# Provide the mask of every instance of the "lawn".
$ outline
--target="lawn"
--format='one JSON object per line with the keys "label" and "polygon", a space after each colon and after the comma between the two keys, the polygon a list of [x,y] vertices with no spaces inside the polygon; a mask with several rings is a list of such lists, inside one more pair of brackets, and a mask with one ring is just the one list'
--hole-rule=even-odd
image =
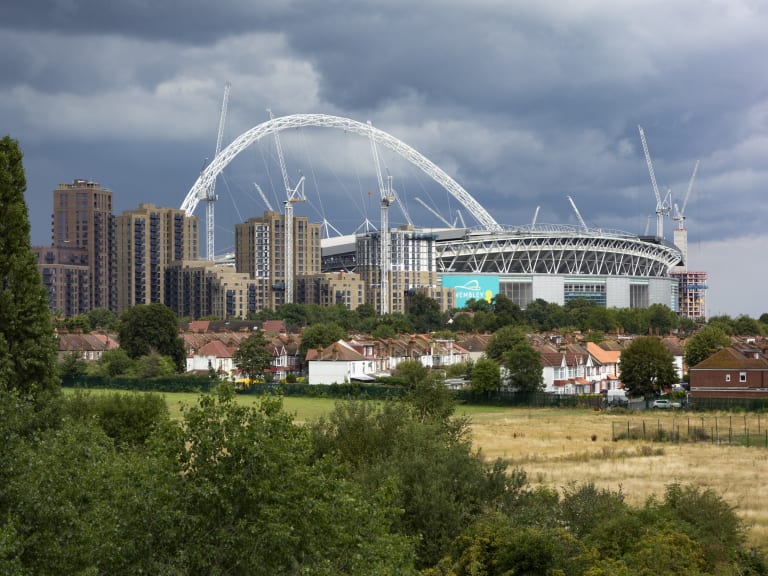
{"label": "lawn", "polygon": [[[762,498],[764,480],[768,475],[768,447],[728,446],[707,441],[696,443],[662,443],[649,440],[614,440],[615,431],[645,425],[648,429],[682,427],[698,423],[703,416],[674,411],[614,412],[598,412],[587,409],[512,408],[460,405],[457,414],[470,416],[475,447],[488,459],[503,458],[511,465],[523,468],[532,484],[561,488],[572,483],[593,482],[596,486],[622,491],[629,502],[639,505],[651,496],[663,496],[665,488],[670,483],[689,483],[713,489],[735,507],[749,527],[749,543],[763,547],[768,540],[768,499]],[[284,407],[299,423],[312,421],[332,410],[336,399],[284,397]],[[765,434],[768,418],[756,416],[706,415],[706,426],[760,429],[759,440]],[[172,418],[181,419],[183,406],[195,405],[199,396],[193,393],[164,393]],[[237,396],[239,402],[254,405],[260,399],[256,396]]]}

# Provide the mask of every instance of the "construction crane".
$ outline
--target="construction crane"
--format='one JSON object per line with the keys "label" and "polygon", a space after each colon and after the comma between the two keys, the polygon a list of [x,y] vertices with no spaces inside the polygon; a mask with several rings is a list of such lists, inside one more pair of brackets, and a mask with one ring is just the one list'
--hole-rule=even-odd
{"label": "construction crane", "polygon": [[581,226],[586,233],[589,229],[587,225],[583,219],[576,205],[571,196],[567,196],[567,200],[568,199],[574,211]]}
{"label": "construction crane", "polygon": [[692,189],[699,165],[700,161],[697,160],[694,167],[682,204],[682,208],[678,208],[677,202],[674,206],[673,220],[677,221],[677,229],[681,230],[685,229],[685,212],[689,198]]}
{"label": "construction crane", "polygon": [[[380,192],[383,194],[385,188],[381,170],[379,157],[376,142],[373,136],[373,132],[369,132],[369,138],[371,143],[372,153],[374,160]],[[396,191],[389,185],[388,191],[393,197],[395,202],[397,202],[399,207],[409,226],[413,226],[413,222],[405,206],[401,201]],[[372,126],[371,122],[368,120],[367,125]]]}
{"label": "construction crane", "polygon": [[258,184],[254,182],[254,185],[261,198],[265,205],[268,210],[274,212],[274,210],[271,204],[267,198],[265,194],[261,188]]}
{"label": "construction crane", "polygon": [[388,220],[388,211],[391,204],[395,201],[395,197],[392,191],[392,176],[388,175],[387,188],[382,190],[380,220],[380,247],[381,251],[380,260],[380,315],[388,314],[390,309],[389,302],[389,273],[391,265],[390,234]]}
{"label": "construction crane", "polygon": [[[379,313],[383,315],[389,313],[389,273],[391,265],[390,238],[388,215],[389,207],[397,200],[392,188],[392,176],[388,175],[386,188],[382,176],[375,139],[370,136],[371,149],[375,165],[380,192],[380,200],[381,204],[380,213],[380,289],[379,293],[380,299],[380,308]],[[371,125],[370,120],[367,125]]]}
{"label": "construction crane", "polygon": [[[214,204],[218,197],[215,192],[216,179],[213,179],[209,187],[205,192],[204,197],[206,204],[206,255],[207,259],[213,261],[215,256],[215,213]],[[230,82],[226,82],[225,85],[220,115],[217,137],[214,159],[221,153],[224,128],[227,114],[229,96],[231,87]]]}
{"label": "construction crane", "polygon": [[[295,187],[291,189],[279,136],[279,131],[275,131],[274,135],[280,167],[284,183],[286,196],[284,202],[285,244],[284,248],[285,256],[285,266],[284,273],[285,281],[284,304],[293,303],[294,297],[294,252],[293,229],[293,204],[306,201],[304,190],[305,177],[302,175]],[[273,118],[272,111],[268,110],[271,121]]]}
{"label": "construction crane", "polygon": [[414,200],[417,202],[430,212],[430,213],[447,226],[451,228],[456,227],[444,218],[435,210],[429,206],[419,197],[415,197]]}
{"label": "construction crane", "polygon": [[671,191],[670,189],[662,200],[658,187],[645,135],[642,127],[638,125],[642,145],[654,192],[656,200],[656,237],[663,240],[663,218],[671,213]]}

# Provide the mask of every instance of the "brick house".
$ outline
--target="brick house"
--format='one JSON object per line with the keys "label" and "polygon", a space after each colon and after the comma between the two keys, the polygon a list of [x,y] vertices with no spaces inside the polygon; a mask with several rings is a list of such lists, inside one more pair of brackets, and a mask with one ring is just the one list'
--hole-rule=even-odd
{"label": "brick house", "polygon": [[720,350],[690,369],[690,390],[692,398],[768,398],[768,360],[760,350],[752,349],[740,349],[733,347],[728,347]]}

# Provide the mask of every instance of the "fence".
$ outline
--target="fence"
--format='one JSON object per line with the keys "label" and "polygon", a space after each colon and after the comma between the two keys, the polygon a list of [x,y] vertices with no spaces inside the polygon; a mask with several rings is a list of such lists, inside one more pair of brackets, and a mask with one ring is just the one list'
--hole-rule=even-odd
{"label": "fence", "polygon": [[759,413],[740,416],[695,417],[647,419],[628,419],[625,424],[618,422],[612,422],[612,440],[640,440],[658,442],[689,443],[704,442],[716,444],[768,447],[768,419],[764,418]]}

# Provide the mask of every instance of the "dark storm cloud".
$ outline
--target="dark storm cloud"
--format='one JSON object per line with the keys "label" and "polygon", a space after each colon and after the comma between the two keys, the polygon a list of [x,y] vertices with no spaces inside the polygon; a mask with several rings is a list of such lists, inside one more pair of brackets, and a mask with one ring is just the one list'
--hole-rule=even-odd
{"label": "dark storm cloud", "polygon": [[11,2],[4,7],[0,29],[53,33],[61,36],[100,35],[113,35],[192,44],[210,43],[221,37],[278,27],[287,18],[295,16],[289,2],[266,3],[262,2],[223,0],[218,1],[190,0],[166,0],[160,1],[142,0],[103,1],[99,0],[27,0],[23,2]]}
{"label": "dark storm cloud", "polygon": [[[540,205],[539,222],[576,224],[569,194],[589,225],[642,233],[656,207],[637,127],[644,126],[661,194],[671,187],[675,201],[681,201],[697,158],[701,163],[687,210],[690,243],[699,247],[716,240],[763,234],[768,208],[763,199],[768,182],[768,82],[763,61],[768,49],[768,6],[748,0],[611,2],[606,0],[514,2],[498,0],[459,1],[341,0],[310,2],[95,0],[29,1],[5,5],[0,20],[0,125],[24,146],[30,195],[47,197],[58,182],[90,177],[119,192],[115,207],[122,211],[145,201],[179,206],[206,158],[212,156],[223,84],[233,82],[225,143],[267,118],[266,107],[278,114],[321,112],[368,121],[417,149],[458,181],[503,224],[526,224]],[[299,158],[288,134],[284,135],[292,176],[300,168],[318,188],[337,192],[356,185],[377,189],[370,173],[354,173],[371,156],[365,138],[353,158],[344,139],[312,134],[304,142],[315,149],[314,162]],[[257,180],[275,199],[281,188],[279,172],[263,173],[263,157],[275,154],[266,141],[260,151],[246,152],[231,176],[243,173],[242,183],[222,182],[221,196],[243,199],[232,221],[259,213],[259,200],[250,196]],[[409,196],[434,196],[433,205],[453,221],[458,203],[398,169],[393,174],[412,213],[431,219]],[[377,218],[376,204],[327,201],[328,215],[352,222],[363,215]],[[39,243],[49,236],[50,206],[43,201],[32,204],[33,234]],[[305,210],[322,213],[319,203]]]}

